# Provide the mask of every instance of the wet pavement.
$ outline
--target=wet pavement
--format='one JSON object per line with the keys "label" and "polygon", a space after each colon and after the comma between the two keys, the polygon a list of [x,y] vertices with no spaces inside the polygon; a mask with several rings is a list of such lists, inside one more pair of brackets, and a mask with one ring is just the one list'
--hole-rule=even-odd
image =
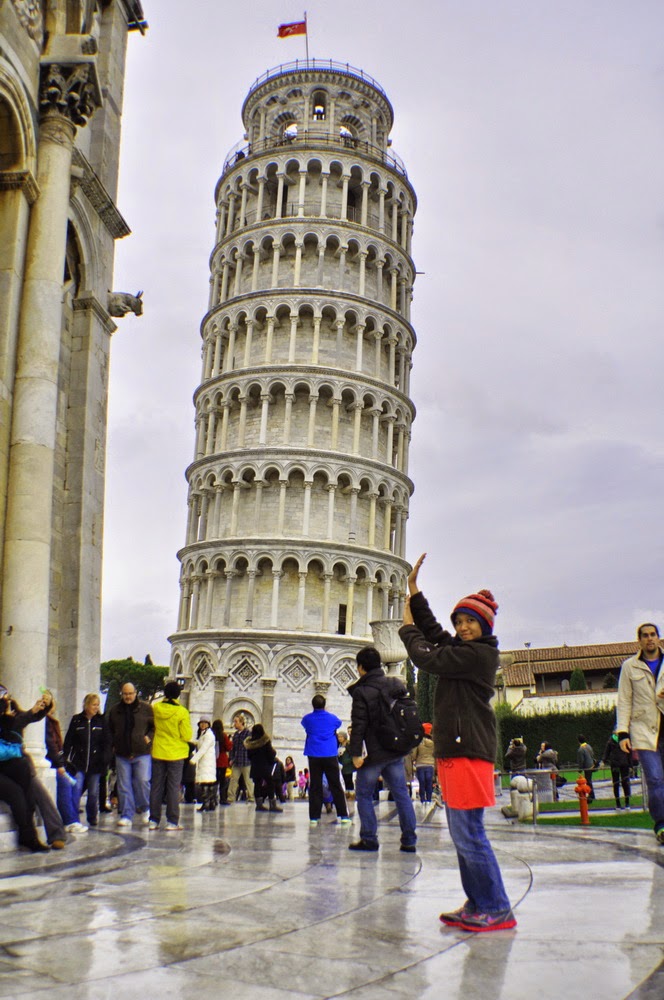
{"label": "wet pavement", "polygon": [[324,998],[462,1000],[662,1000],[664,993],[664,855],[650,832],[525,826],[504,821],[497,809],[487,811],[487,823],[519,924],[516,930],[477,935],[442,927],[437,914],[464,902],[442,809],[426,817],[418,803],[419,838],[417,855],[402,854],[392,804],[379,804],[381,848],[377,854],[349,853],[347,844],[358,836],[357,826],[342,828],[325,816],[317,829],[309,826],[306,802],[286,804],[282,815],[256,812],[243,802],[209,815],[182,806],[183,833],[149,832],[137,826],[125,833],[115,827],[115,815],[102,817],[99,827],[69,843],[64,851],[40,855],[11,852],[0,853],[0,997],[58,1000],[121,1000],[244,996],[270,1000]]}

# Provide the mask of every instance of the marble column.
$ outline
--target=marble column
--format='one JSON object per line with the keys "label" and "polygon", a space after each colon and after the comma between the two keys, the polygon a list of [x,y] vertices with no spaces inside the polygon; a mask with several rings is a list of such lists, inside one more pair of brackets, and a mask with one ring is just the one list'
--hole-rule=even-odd
{"label": "marble column", "polygon": [[275,735],[273,731],[274,721],[274,692],[278,679],[262,678],[263,697],[262,712],[262,724],[267,734],[273,739]]}
{"label": "marble column", "polygon": [[[3,603],[1,627],[3,680],[21,704],[32,704],[40,684],[47,686],[50,616],[51,539],[58,388],[61,341],[63,280],[68,219],[73,144],[77,125],[85,125],[99,100],[92,84],[93,66],[85,64],[73,66],[43,66],[39,97],[41,113],[37,157],[37,184],[40,194],[31,209],[19,325],[10,446],[3,569]],[[42,759],[40,726],[26,732],[26,744]]]}

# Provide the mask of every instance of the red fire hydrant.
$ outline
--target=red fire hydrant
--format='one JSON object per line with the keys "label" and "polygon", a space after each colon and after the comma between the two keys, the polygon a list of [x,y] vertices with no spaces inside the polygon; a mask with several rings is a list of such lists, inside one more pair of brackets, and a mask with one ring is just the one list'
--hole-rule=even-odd
{"label": "red fire hydrant", "polygon": [[581,821],[581,825],[590,825],[587,799],[590,789],[584,775],[580,773],[574,791],[579,797],[579,802]]}

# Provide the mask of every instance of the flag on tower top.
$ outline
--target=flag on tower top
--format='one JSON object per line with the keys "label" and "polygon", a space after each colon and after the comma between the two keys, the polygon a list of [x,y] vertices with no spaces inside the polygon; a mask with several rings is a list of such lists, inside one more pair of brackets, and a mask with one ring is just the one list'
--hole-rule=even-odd
{"label": "flag on tower top", "polygon": [[307,35],[307,24],[306,20],[279,25],[278,30],[278,37],[281,38],[289,37],[295,35]]}

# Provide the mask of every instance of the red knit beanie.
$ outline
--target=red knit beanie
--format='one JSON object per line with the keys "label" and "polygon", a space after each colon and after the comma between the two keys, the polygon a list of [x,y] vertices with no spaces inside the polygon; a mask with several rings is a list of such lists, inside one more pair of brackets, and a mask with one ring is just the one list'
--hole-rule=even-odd
{"label": "red knit beanie", "polygon": [[482,634],[487,635],[492,634],[495,615],[498,609],[498,605],[495,601],[492,593],[488,589],[483,589],[460,600],[455,606],[451,614],[451,618],[453,625],[456,613],[465,613],[470,615],[478,621],[482,628]]}

